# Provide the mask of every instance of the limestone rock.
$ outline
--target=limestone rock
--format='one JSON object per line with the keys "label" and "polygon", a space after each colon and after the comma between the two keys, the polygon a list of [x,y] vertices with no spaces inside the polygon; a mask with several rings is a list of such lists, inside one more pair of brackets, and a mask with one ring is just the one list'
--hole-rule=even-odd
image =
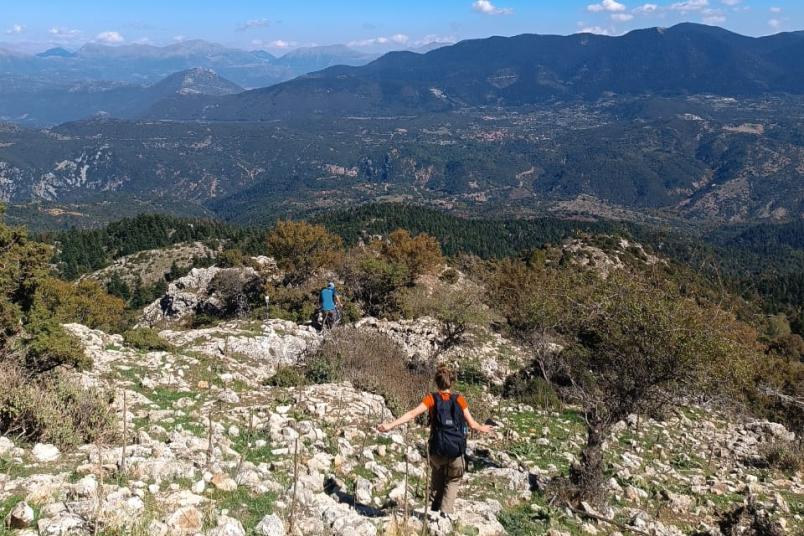
{"label": "limestone rock", "polygon": [[60,458],[60,451],[55,445],[38,443],[34,447],[31,453],[33,457],[37,462],[42,463],[54,462]]}
{"label": "limestone rock", "polygon": [[255,530],[259,536],[285,536],[286,532],[283,521],[275,514],[271,514],[264,517],[257,526]]}
{"label": "limestone rock", "polygon": [[221,516],[218,520],[218,525],[208,532],[208,536],[246,536],[246,533],[242,525],[239,521],[227,516]]}
{"label": "limestone rock", "polygon": [[15,505],[6,518],[5,522],[8,527],[14,529],[21,529],[29,527],[33,523],[35,515],[33,509],[24,500]]}
{"label": "limestone rock", "polygon": [[203,526],[203,516],[200,511],[193,506],[188,506],[179,509],[172,513],[166,520],[166,524],[168,527],[170,534],[174,534],[178,536],[194,534],[202,530]]}

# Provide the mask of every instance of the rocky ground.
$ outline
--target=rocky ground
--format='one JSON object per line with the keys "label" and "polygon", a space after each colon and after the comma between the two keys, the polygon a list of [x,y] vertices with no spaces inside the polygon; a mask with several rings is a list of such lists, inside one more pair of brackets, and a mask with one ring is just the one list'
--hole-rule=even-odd
{"label": "rocky ground", "polygon": [[[175,352],[145,352],[124,345],[122,338],[70,324],[67,328],[81,339],[96,365],[80,377],[87,387],[109,390],[120,418],[120,435],[64,453],[48,445],[21,444],[10,438],[0,438],[0,515],[8,521],[0,529],[2,535],[255,535],[397,535],[421,533],[424,522],[435,535],[626,534],[681,535],[699,530],[715,535],[718,516],[754,496],[759,507],[790,534],[804,534],[804,477],[754,467],[761,443],[790,436],[783,427],[771,423],[740,421],[696,406],[680,409],[661,422],[634,418],[618,425],[605,450],[611,469],[606,505],[578,513],[546,502],[538,487],[547,479],[566,472],[585,440],[582,418],[575,410],[531,408],[494,397],[480,384],[461,384],[471,403],[481,400],[501,426],[495,436],[473,437],[470,442],[471,467],[453,518],[426,519],[422,514],[425,486],[425,430],[419,425],[385,436],[373,430],[391,414],[382,398],[339,384],[286,388],[269,387],[265,382],[281,364],[295,363],[321,342],[321,334],[289,322],[274,320],[263,322],[229,322],[210,329],[162,332],[161,336],[176,346]],[[490,335],[474,347],[472,359],[493,381],[523,359],[515,345]],[[427,352],[433,335],[427,321],[404,324],[368,319],[360,329],[379,329],[400,341],[412,356]]]}

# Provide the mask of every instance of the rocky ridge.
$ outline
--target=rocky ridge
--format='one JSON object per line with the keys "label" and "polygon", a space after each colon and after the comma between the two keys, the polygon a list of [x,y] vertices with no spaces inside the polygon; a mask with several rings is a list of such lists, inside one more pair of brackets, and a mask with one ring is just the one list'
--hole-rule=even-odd
{"label": "rocky ridge", "polygon": [[[414,426],[386,436],[373,432],[377,423],[391,415],[383,399],[343,383],[278,389],[263,382],[281,365],[297,362],[323,339],[316,331],[287,322],[271,319],[264,322],[228,322],[211,329],[161,332],[177,349],[170,352],[146,352],[126,346],[121,337],[68,324],[96,362],[93,369],[80,374],[85,386],[109,391],[127,435],[105,443],[85,445],[72,452],[60,452],[51,445],[25,445],[0,437],[0,509],[12,535],[154,534],[159,535],[333,534],[348,535],[406,534],[401,526],[408,512],[408,533],[417,533],[425,521],[435,535],[472,534],[487,535],[548,533],[553,535],[622,533],[615,523],[652,535],[679,535],[698,530],[717,535],[717,515],[753,497],[770,517],[793,535],[804,526],[804,481],[801,474],[784,476],[755,466],[761,444],[792,436],[783,426],[765,422],[739,422],[703,408],[687,407],[662,421],[634,418],[619,424],[607,445],[606,456],[613,469],[605,508],[587,508],[596,518],[546,504],[538,489],[549,478],[567,471],[584,441],[582,418],[571,407],[559,411],[525,406],[484,393],[501,428],[498,435],[470,438],[471,465],[453,518],[424,518],[421,513],[425,479],[425,430]],[[367,318],[358,329],[377,329],[400,341],[413,359],[429,350],[430,321],[398,323]],[[490,339],[482,358],[505,363],[517,348],[508,342]],[[471,402],[479,400],[483,390],[477,385],[461,385]]]}

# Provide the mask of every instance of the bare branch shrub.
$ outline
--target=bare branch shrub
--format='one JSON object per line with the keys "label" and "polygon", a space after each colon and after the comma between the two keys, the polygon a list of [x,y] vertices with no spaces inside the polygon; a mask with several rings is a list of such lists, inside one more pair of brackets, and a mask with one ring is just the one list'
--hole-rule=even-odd
{"label": "bare branch shrub", "polygon": [[430,385],[432,372],[427,366],[410,364],[407,356],[402,348],[395,342],[383,334],[360,330],[350,327],[342,327],[334,329],[316,353],[307,360],[308,378],[316,382],[349,381],[358,389],[383,396],[394,413],[398,414],[418,404]]}

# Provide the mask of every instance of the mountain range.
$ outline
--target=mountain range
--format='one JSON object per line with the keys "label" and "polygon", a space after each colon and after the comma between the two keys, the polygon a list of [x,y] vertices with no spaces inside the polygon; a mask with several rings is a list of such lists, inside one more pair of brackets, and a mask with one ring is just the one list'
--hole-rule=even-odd
{"label": "mountain range", "polygon": [[[796,60],[804,50],[804,32],[781,34],[764,38],[743,37],[719,28],[686,24],[667,29],[652,28],[613,38],[595,35],[498,37],[463,42],[422,54],[392,52],[362,67],[335,66],[267,88],[241,92],[234,83],[204,70],[182,72],[150,87],[124,85],[93,94],[94,82],[81,89],[89,102],[101,102],[105,95],[140,95],[115,112],[38,131],[12,126],[0,127],[0,200],[18,204],[44,203],[60,214],[93,214],[93,222],[133,207],[158,207],[181,213],[209,213],[240,222],[265,221],[280,215],[379,201],[407,201],[433,205],[456,213],[519,217],[550,213],[568,217],[715,223],[798,220],[804,212],[804,67]],[[296,52],[287,61],[329,62],[343,49]],[[193,54],[210,46],[200,43],[171,52]],[[121,65],[131,48],[113,51]],[[95,55],[111,55],[107,47],[92,47]]]}
{"label": "mountain range", "polygon": [[588,34],[565,36],[525,35],[465,41],[424,54],[392,52],[367,65],[358,67],[337,66],[270,87],[219,99],[201,99],[185,109],[154,110],[153,117],[180,119],[231,120],[263,120],[296,114],[347,115],[383,115],[443,111],[475,106],[518,106],[555,101],[595,100],[609,95],[672,95],[709,94],[738,97],[804,92],[804,45],[804,32],[785,33],[759,38],[742,36],[717,27],[686,23],[672,27],[638,30],[619,37]]}
{"label": "mountain range", "polygon": [[121,118],[138,118],[161,100],[171,101],[199,95],[220,96],[243,92],[243,88],[219,76],[210,69],[196,68],[173,74],[155,84],[145,86],[125,82],[83,81],[71,84],[48,84],[29,79],[6,79],[6,83],[0,90],[0,118],[35,126],[55,124],[87,118],[100,114]]}
{"label": "mountain range", "polygon": [[[201,69],[215,71],[222,79],[231,80],[230,87],[242,91],[244,87],[265,87],[335,65],[359,65],[367,63],[377,57],[342,46],[323,46],[297,49],[279,57],[264,51],[245,51],[197,40],[160,47],[144,45],[109,46],[91,43],[73,51],[58,46],[34,55],[0,48],[0,119],[36,127],[50,126],[63,122],[87,118],[99,112],[106,112],[116,117],[123,118],[138,116],[154,102],[146,88],[152,87],[179,72]],[[201,91],[197,93],[216,96],[227,93]]]}
{"label": "mountain range", "polygon": [[104,81],[110,80],[140,84],[153,84],[173,73],[194,68],[208,68],[244,87],[264,87],[334,65],[362,65],[377,57],[342,46],[332,46],[301,48],[278,57],[262,50],[246,51],[200,40],[189,40],[162,47],[144,44],[110,46],[97,43],[89,43],[74,51],[58,47],[36,54],[26,54],[9,50],[0,50],[0,76],[46,78],[55,83],[72,83],[83,80]]}

